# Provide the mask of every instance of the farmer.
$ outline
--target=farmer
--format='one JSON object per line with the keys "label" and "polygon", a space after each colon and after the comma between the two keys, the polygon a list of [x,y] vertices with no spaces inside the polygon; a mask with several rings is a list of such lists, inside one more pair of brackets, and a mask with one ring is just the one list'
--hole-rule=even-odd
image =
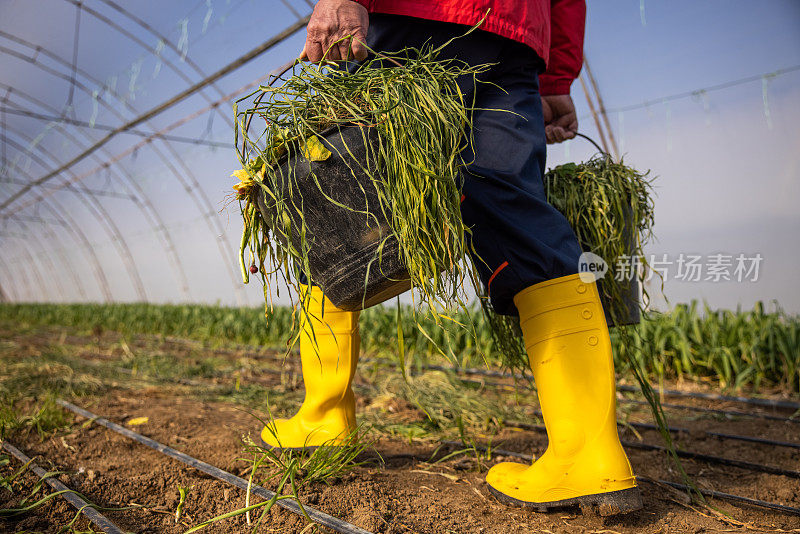
{"label": "farmer", "polygon": [[[471,227],[475,249],[484,262],[475,263],[496,312],[519,317],[549,439],[547,451],[530,466],[512,462],[499,463],[489,470],[486,482],[500,501],[544,511],[571,503],[599,510],[602,515],[633,511],[642,507],[633,472],[616,433],[615,380],[608,328],[595,283],[583,281],[577,273],[581,248],[567,220],[545,200],[543,181],[547,143],[558,143],[576,136],[577,119],[569,88],[581,69],[585,10],[584,0],[318,0],[308,25],[303,57],[310,61],[363,59],[368,55],[364,44],[376,51],[394,51],[428,42],[436,46],[458,36],[487,16],[478,31],[455,41],[442,52],[444,57],[455,57],[472,65],[491,63],[493,67],[481,77],[492,84],[461,88],[475,95],[474,150],[463,187],[462,214],[465,224]],[[355,401],[351,384],[359,354],[358,313],[339,310],[315,287],[310,287],[312,307],[302,320],[301,364],[307,394],[297,415],[263,430],[262,439],[269,445],[300,449],[342,439],[355,431]],[[317,347],[309,337],[313,330]]]}

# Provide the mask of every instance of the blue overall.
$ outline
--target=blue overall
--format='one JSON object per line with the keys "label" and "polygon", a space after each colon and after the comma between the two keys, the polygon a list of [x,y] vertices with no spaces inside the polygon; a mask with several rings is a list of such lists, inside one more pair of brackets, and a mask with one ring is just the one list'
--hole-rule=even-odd
{"label": "blue overall", "polygon": [[[475,108],[513,111],[475,111],[473,118],[474,155],[464,157],[470,164],[463,183],[461,210],[463,220],[472,230],[474,248],[480,258],[475,262],[495,312],[506,315],[518,315],[512,298],[525,288],[540,282],[577,273],[581,250],[574,233],[566,219],[546,201],[543,180],[546,156],[546,144],[541,101],[538,88],[538,75],[544,68],[543,62],[533,50],[523,44],[483,31],[476,31],[465,37],[457,39],[442,51],[441,59],[456,58],[472,65],[494,63],[480,79],[494,84],[479,84],[475,96]],[[375,51],[396,51],[406,47],[419,48],[427,41],[436,46],[465,33],[468,28],[464,26],[395,15],[371,14],[367,43]],[[471,79],[460,85],[471,101],[473,89]]]}

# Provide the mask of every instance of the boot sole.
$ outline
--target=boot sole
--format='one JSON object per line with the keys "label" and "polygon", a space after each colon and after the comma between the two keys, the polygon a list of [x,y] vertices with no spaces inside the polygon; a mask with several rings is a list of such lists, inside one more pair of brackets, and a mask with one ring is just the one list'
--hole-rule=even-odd
{"label": "boot sole", "polygon": [[632,512],[642,509],[643,505],[639,488],[635,486],[622,490],[588,495],[556,501],[544,502],[533,502],[523,501],[507,495],[489,485],[490,492],[502,503],[534,510],[538,512],[547,512],[553,509],[574,506],[578,505],[583,513],[595,514],[604,517]]}

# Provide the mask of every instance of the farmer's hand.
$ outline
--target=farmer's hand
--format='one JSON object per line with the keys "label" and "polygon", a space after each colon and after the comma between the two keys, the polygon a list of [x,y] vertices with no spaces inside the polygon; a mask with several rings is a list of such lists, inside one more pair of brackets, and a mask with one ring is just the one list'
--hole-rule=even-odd
{"label": "farmer's hand", "polygon": [[319,0],[314,9],[307,27],[307,37],[300,59],[306,59],[312,62],[320,62],[324,55],[326,60],[337,61],[351,59],[362,60],[366,58],[367,52],[365,45],[369,21],[368,13],[365,7],[352,0]]}
{"label": "farmer's hand", "polygon": [[546,139],[548,144],[559,143],[569,139],[574,138],[578,130],[578,124],[576,112],[573,101],[569,95],[552,95],[541,97],[545,127]]}

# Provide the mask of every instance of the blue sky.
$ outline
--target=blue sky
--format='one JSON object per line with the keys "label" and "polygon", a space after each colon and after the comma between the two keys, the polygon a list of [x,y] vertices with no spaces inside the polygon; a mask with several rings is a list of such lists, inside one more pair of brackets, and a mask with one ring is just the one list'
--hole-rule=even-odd
{"label": "blue sky", "polygon": [[[793,244],[800,229],[797,201],[800,197],[800,70],[763,80],[758,76],[800,64],[800,3],[793,1],[589,1],[585,50],[608,110],[652,104],[608,115],[627,162],[656,176],[656,237],[648,254],[762,255],[758,282],[666,282],[666,292],[672,303],[698,298],[720,307],[751,306],[755,300],[776,300],[789,311],[800,312],[800,291],[794,272],[800,255]],[[114,159],[142,138],[125,133],[72,169],[82,185],[96,192],[107,218],[76,192],[41,188],[49,200],[38,202],[34,191],[7,208],[30,204],[0,223],[0,284],[19,298],[42,300],[102,299],[103,292],[95,271],[102,269],[114,300],[137,299],[135,278],[141,279],[148,300],[159,302],[191,301],[258,304],[263,296],[257,283],[243,289],[231,275],[241,225],[236,207],[223,210],[236,160],[232,149],[158,140],[118,160]],[[0,97],[5,107],[114,126],[162,102],[290,25],[297,17],[286,4],[303,16],[310,10],[306,2],[267,0],[190,0],[119,2],[123,7],[169,39],[179,50],[159,45],[159,38],[100,0],[87,0],[80,18],[77,60],[79,88],[69,94],[76,8],[69,0],[2,0],[0,10]],[[5,199],[20,187],[14,182],[36,178],[72,156],[103,132],[80,126],[57,127],[54,122],[3,113],[5,163],[0,199]],[[252,82],[297,54],[302,47],[303,31],[291,39],[141,127],[146,132],[165,127]],[[224,102],[217,113],[207,112],[169,132],[174,135],[232,143],[230,101]],[[583,140],[551,148],[548,165],[590,157],[592,148]],[[572,88],[584,133],[597,135],[578,82]],[[662,98],[755,76],[754,81],[666,102]],[[67,215],[84,234],[92,253],[64,220]],[[35,51],[8,36],[41,46],[57,59]],[[135,260],[135,277],[123,261],[125,246]],[[121,197],[142,195],[150,199],[150,208]],[[125,36],[101,20],[103,16],[129,34]],[[110,170],[92,171],[105,161],[114,161]],[[32,149],[36,158],[27,158],[20,149]],[[109,220],[120,233],[103,230]]]}

